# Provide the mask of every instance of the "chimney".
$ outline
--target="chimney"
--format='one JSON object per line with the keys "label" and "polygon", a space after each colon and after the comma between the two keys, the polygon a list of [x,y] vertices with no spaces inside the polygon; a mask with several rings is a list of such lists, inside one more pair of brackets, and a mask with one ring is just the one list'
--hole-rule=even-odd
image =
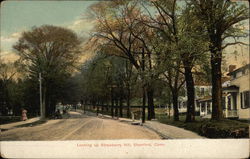
{"label": "chimney", "polygon": [[235,70],[236,69],[236,65],[229,65],[229,73]]}

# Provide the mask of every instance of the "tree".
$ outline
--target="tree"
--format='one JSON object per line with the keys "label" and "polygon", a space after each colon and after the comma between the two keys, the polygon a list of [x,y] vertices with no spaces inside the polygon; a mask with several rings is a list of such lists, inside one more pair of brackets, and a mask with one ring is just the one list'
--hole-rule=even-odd
{"label": "tree", "polygon": [[23,61],[23,64],[27,67],[26,71],[28,72],[29,78],[34,79],[38,82],[38,74],[42,72],[43,82],[43,104],[45,105],[46,111],[45,115],[48,117],[54,112],[56,103],[57,103],[60,95],[60,91],[65,81],[70,75],[70,73],[73,69],[73,67],[77,62],[80,51],[80,47],[81,41],[74,32],[70,30],[65,28],[47,25],[39,27],[35,27],[30,31],[23,32],[21,37],[18,41],[13,47],[17,52],[20,56]]}
{"label": "tree", "polygon": [[195,120],[195,93],[194,84],[193,69],[196,68],[200,67],[203,62],[207,61],[208,58],[207,53],[207,49],[208,43],[204,32],[202,28],[203,28],[203,24],[199,22],[193,14],[192,8],[188,5],[183,10],[182,14],[179,21],[179,33],[178,37],[179,39],[178,43],[181,57],[184,69],[184,73],[187,93],[187,109],[186,122],[191,122]]}
{"label": "tree", "polygon": [[[191,4],[193,7],[194,13],[200,21],[204,24],[207,35],[207,38],[209,42],[209,50],[211,54],[210,62],[211,64],[212,86],[212,120],[221,120],[223,116],[222,107],[222,84],[221,80],[222,74],[221,70],[222,56],[222,50],[228,46],[238,44],[242,44],[242,42],[236,40],[237,37],[245,36],[244,32],[240,29],[239,23],[244,20],[249,19],[249,15],[248,8],[243,4],[236,2],[232,2],[228,0],[191,0]],[[235,39],[235,42],[227,42],[226,39],[231,38]]]}
{"label": "tree", "polygon": [[[187,121],[193,121],[195,116],[194,109],[194,84],[192,74],[192,65],[195,58],[192,57],[190,52],[183,51],[182,47],[183,47],[184,40],[181,38],[185,37],[181,31],[185,30],[186,25],[183,25],[181,22],[182,17],[180,8],[178,5],[177,0],[163,1],[165,0],[160,0],[158,1],[146,1],[142,3],[144,7],[149,18],[146,20],[143,18],[142,22],[149,27],[155,29],[159,35],[159,38],[163,41],[160,43],[165,42],[166,47],[162,51],[163,54],[170,54],[165,56],[166,57],[170,58],[175,60],[175,62],[168,62],[165,70],[168,70],[164,73],[167,80],[172,93],[173,98],[174,110],[174,120],[179,120],[178,115],[178,92],[182,86],[184,82],[180,82],[180,86],[178,81],[181,73],[185,73],[185,78],[187,89],[188,98],[187,113]],[[149,5],[151,7],[155,10],[157,14],[153,14],[145,5]],[[174,72],[175,80],[171,79]],[[172,55],[175,58],[171,58]],[[184,65],[184,68],[180,65]]]}
{"label": "tree", "polygon": [[[95,27],[95,32],[93,37],[99,41],[99,45],[107,46],[112,48],[116,48],[117,52],[113,52],[113,55],[124,58],[129,60],[137,70],[141,77],[141,79],[145,79],[143,75],[145,70],[143,66],[142,66],[145,61],[144,56],[144,46],[137,38],[138,34],[142,34],[145,30],[140,27],[140,24],[129,21],[134,19],[130,19],[131,13],[139,14],[134,9],[135,5],[136,7],[137,2],[130,3],[130,1],[113,1],[111,2],[101,2],[94,5],[91,8],[92,15],[97,18],[98,23]],[[143,95],[143,104],[142,119],[145,123],[145,100],[146,96]],[[142,91],[145,95],[145,88],[146,84],[144,80],[143,82],[142,87]],[[131,27],[134,29],[139,28],[139,31],[135,33],[131,31]],[[126,23],[128,19],[129,23]],[[125,9],[129,8],[129,10]],[[126,25],[129,24],[129,26]]]}
{"label": "tree", "polygon": [[13,106],[11,103],[11,93],[14,93],[10,91],[10,87],[15,84],[15,78],[19,75],[21,71],[20,70],[21,66],[19,62],[20,61],[10,62],[5,62],[1,60],[0,61],[0,106],[3,114],[4,114],[8,113],[4,110],[11,109],[13,110]]}

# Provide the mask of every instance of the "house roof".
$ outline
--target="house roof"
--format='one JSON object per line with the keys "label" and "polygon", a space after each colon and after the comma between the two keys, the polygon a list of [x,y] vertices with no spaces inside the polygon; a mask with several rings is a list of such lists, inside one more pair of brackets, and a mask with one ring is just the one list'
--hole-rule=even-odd
{"label": "house roof", "polygon": [[228,73],[227,75],[231,75],[235,73],[239,72],[247,68],[250,68],[250,64],[246,64],[246,65],[239,68],[233,71]]}
{"label": "house roof", "polygon": [[200,101],[207,101],[212,100],[212,96],[205,96],[196,100]]}
{"label": "house roof", "polygon": [[[213,85],[209,82],[205,81],[204,80],[200,78],[196,78],[194,82],[194,85],[197,86],[211,86]],[[227,81],[230,81],[230,77],[227,77],[225,76],[221,78],[221,82],[223,83]]]}
{"label": "house roof", "polygon": [[[205,96],[201,98],[196,99],[198,100],[197,101],[201,102],[204,101],[211,101],[212,100],[212,96]],[[227,94],[223,93],[222,96],[223,97],[227,96]]]}
{"label": "house roof", "polygon": [[230,85],[232,86],[225,87],[224,86],[223,91],[232,92],[238,92],[239,91],[239,87],[238,87],[234,85]]}
{"label": "house roof", "polygon": [[225,81],[230,81],[230,77],[225,76],[221,78],[222,83],[227,82]]}

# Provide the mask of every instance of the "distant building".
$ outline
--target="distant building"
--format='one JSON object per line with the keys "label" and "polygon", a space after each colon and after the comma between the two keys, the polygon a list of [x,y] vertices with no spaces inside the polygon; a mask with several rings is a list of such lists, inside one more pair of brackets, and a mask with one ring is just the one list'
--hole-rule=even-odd
{"label": "distant building", "polygon": [[[199,92],[197,92],[201,95],[196,98],[196,104],[199,109],[200,115],[201,116],[203,116],[207,118],[211,118],[212,110],[212,85],[208,84],[207,85],[201,86],[200,94]],[[222,82],[223,84],[225,83],[229,83],[227,82],[231,79],[227,77],[222,77]],[[226,103],[224,102],[226,101],[222,100],[224,101],[222,104],[224,109]],[[223,94],[222,96],[223,100],[225,97],[225,94]],[[204,92],[203,89],[205,89],[206,94],[202,93]]]}
{"label": "distant building", "polygon": [[[211,92],[212,88],[211,84],[205,81],[203,77],[204,76],[199,73],[196,73],[196,78],[194,79],[195,97],[195,109],[196,115],[200,115],[203,116],[211,112]],[[179,106],[179,113],[181,113],[183,114],[187,112],[187,91],[185,96],[180,96],[179,99],[178,108]]]}
{"label": "distant building", "polygon": [[[222,77],[222,89],[223,87],[222,102],[223,114],[225,118],[230,118],[245,119],[249,120],[250,118],[250,63],[244,66],[237,69],[235,65],[229,65],[229,72],[227,75],[230,77]],[[204,81],[204,79],[199,75],[200,78],[196,78],[194,82],[195,92],[195,110],[196,114],[206,118],[211,118],[212,110],[212,85],[209,83]],[[180,114],[185,114],[187,111],[187,92],[186,95],[178,97],[178,106]]]}

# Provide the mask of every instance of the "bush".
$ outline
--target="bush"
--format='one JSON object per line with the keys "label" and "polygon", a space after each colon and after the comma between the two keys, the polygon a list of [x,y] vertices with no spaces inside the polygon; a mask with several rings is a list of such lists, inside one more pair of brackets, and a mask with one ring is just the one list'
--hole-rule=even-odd
{"label": "bush", "polygon": [[224,121],[217,122],[219,121],[207,121],[205,122],[201,125],[199,134],[203,136],[205,136],[209,138],[248,138],[249,136],[249,128],[247,124],[245,124],[235,121],[224,120]]}
{"label": "bush", "polygon": [[157,113],[157,117],[158,121],[162,123],[171,125],[186,129],[194,132],[202,136],[209,138],[249,138],[249,127],[248,123],[241,122],[241,121],[225,119],[221,121],[212,121],[209,119],[203,119],[199,117],[196,117],[196,121],[194,122],[186,123],[185,120],[185,116],[178,116],[180,117],[180,121],[173,121],[172,117],[169,119],[166,115],[158,114]]}
{"label": "bush", "polygon": [[0,119],[1,123],[0,121],[0,124],[7,124],[15,122],[21,121],[21,116],[1,116]]}

